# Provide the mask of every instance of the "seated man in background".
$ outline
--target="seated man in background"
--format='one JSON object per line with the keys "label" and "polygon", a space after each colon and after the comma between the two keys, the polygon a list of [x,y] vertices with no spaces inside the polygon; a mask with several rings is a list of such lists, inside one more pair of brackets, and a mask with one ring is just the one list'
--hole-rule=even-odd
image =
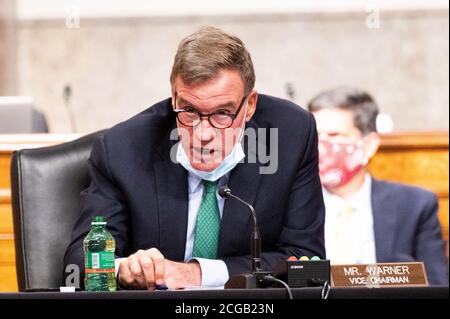
{"label": "seated man in background", "polygon": [[[71,243],[66,251],[65,264],[77,264],[84,270],[83,239],[88,233],[93,216],[100,214],[106,218],[109,230],[115,238],[117,259],[118,283],[130,289],[154,289],[161,284],[171,288],[195,286],[222,286],[230,276],[251,271],[250,242],[253,224],[247,207],[235,201],[226,201],[217,194],[218,187],[226,185],[238,196],[253,204],[257,213],[262,242],[262,269],[273,269],[278,262],[292,256],[314,256],[325,257],[323,230],[325,212],[318,169],[317,132],[313,116],[293,103],[258,93],[254,90],[255,76],[250,55],[241,40],[216,28],[206,27],[182,40],[176,54],[170,78],[171,97],[156,104],[132,118],[112,128],[98,138],[88,161],[91,179],[90,185],[81,195],[81,215],[74,228]],[[250,135],[243,139],[244,129],[255,132],[257,150],[250,147]],[[268,158],[266,150],[270,150],[272,171],[261,158],[260,154]],[[278,139],[274,141],[265,136],[276,127]],[[265,135],[260,140],[258,134],[263,131]]]}
{"label": "seated man in background", "polygon": [[445,244],[442,239],[441,230],[437,215],[438,203],[434,194],[419,188],[376,180],[368,173],[367,164],[377,151],[380,144],[380,137],[376,129],[376,120],[379,108],[369,94],[355,88],[342,87],[322,92],[309,103],[308,108],[315,115],[319,136],[319,166],[321,179],[324,190],[324,198],[326,210],[325,237],[327,256],[333,264],[369,264],[377,262],[393,262],[424,261],[430,284],[448,284],[448,261],[445,254]]}

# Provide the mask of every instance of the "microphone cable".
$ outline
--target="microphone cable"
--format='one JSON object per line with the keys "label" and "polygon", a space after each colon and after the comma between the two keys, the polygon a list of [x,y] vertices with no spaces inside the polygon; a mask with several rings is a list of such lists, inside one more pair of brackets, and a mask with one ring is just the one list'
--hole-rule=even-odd
{"label": "microphone cable", "polygon": [[264,281],[267,283],[278,283],[282,285],[286,289],[289,299],[294,299],[292,293],[291,288],[283,281],[274,277],[275,276],[269,275],[267,275],[262,278],[262,281]]}
{"label": "microphone cable", "polygon": [[324,283],[322,285],[321,295],[321,299],[324,300],[328,299],[329,294],[331,290],[331,287],[328,281],[324,281]]}
{"label": "microphone cable", "polygon": [[329,281],[325,280],[317,279],[313,279],[309,282],[314,286],[320,286],[322,287],[321,294],[321,299],[325,300],[328,299],[329,294],[331,290],[331,285],[330,287]]}
{"label": "microphone cable", "polygon": [[[262,278],[262,282],[263,281],[267,283],[278,283],[280,284],[286,289],[289,299],[294,299],[292,293],[291,288],[283,281],[274,277],[275,276],[269,275],[267,275]],[[329,281],[325,280],[315,279],[312,281],[322,287],[320,296],[322,300],[324,300],[328,299],[331,288]]]}

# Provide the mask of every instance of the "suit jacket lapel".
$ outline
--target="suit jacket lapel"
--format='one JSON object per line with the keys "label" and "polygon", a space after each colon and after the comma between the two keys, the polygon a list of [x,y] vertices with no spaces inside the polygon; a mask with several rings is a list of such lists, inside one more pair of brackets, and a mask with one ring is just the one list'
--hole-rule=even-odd
{"label": "suit jacket lapel", "polygon": [[170,141],[169,135],[163,138],[160,146],[157,150],[161,157],[161,161],[154,162],[154,166],[157,194],[158,207],[160,248],[167,259],[180,261],[184,260],[186,241],[188,210],[188,180],[186,170],[179,164],[173,163],[170,158],[170,151],[177,141]]}
{"label": "suit jacket lapel", "polygon": [[[242,245],[247,240],[250,244],[250,237],[245,237],[249,229],[252,229],[251,213],[246,206],[232,199],[227,199],[225,202],[221,225],[221,230],[219,242],[218,253],[219,257],[228,256],[234,251],[238,250],[242,250]],[[244,146],[246,158],[244,159],[245,163],[240,163],[231,171],[228,186],[234,194],[254,206],[260,183],[259,163],[248,163],[249,153],[251,158],[257,158],[255,149]],[[256,124],[251,121],[247,124],[247,128],[251,127],[256,130]]]}
{"label": "suit jacket lapel", "polygon": [[374,232],[377,262],[385,262],[389,261],[389,256],[392,256],[393,243],[395,228],[395,211],[392,211],[392,205],[390,205],[392,194],[387,191],[383,187],[382,183],[374,179],[372,181],[372,208],[374,227]]}

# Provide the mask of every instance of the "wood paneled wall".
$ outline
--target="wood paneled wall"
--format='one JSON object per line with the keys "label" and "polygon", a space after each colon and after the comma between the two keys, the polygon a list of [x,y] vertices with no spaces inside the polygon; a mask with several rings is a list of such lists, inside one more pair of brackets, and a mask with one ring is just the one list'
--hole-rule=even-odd
{"label": "wood paneled wall", "polygon": [[449,136],[448,132],[419,132],[399,133],[383,135],[382,140],[382,144],[379,151],[370,163],[370,169],[373,175],[378,178],[422,187],[432,191],[437,195],[440,207],[439,212],[439,217],[442,227],[444,239],[448,242],[449,220]]}

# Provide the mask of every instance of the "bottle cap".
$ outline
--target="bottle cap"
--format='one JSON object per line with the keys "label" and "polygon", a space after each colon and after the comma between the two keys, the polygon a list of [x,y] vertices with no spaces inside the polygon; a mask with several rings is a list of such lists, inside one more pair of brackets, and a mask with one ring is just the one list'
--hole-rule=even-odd
{"label": "bottle cap", "polygon": [[106,222],[103,216],[96,216],[93,218],[93,222],[92,220],[91,225],[106,225]]}

